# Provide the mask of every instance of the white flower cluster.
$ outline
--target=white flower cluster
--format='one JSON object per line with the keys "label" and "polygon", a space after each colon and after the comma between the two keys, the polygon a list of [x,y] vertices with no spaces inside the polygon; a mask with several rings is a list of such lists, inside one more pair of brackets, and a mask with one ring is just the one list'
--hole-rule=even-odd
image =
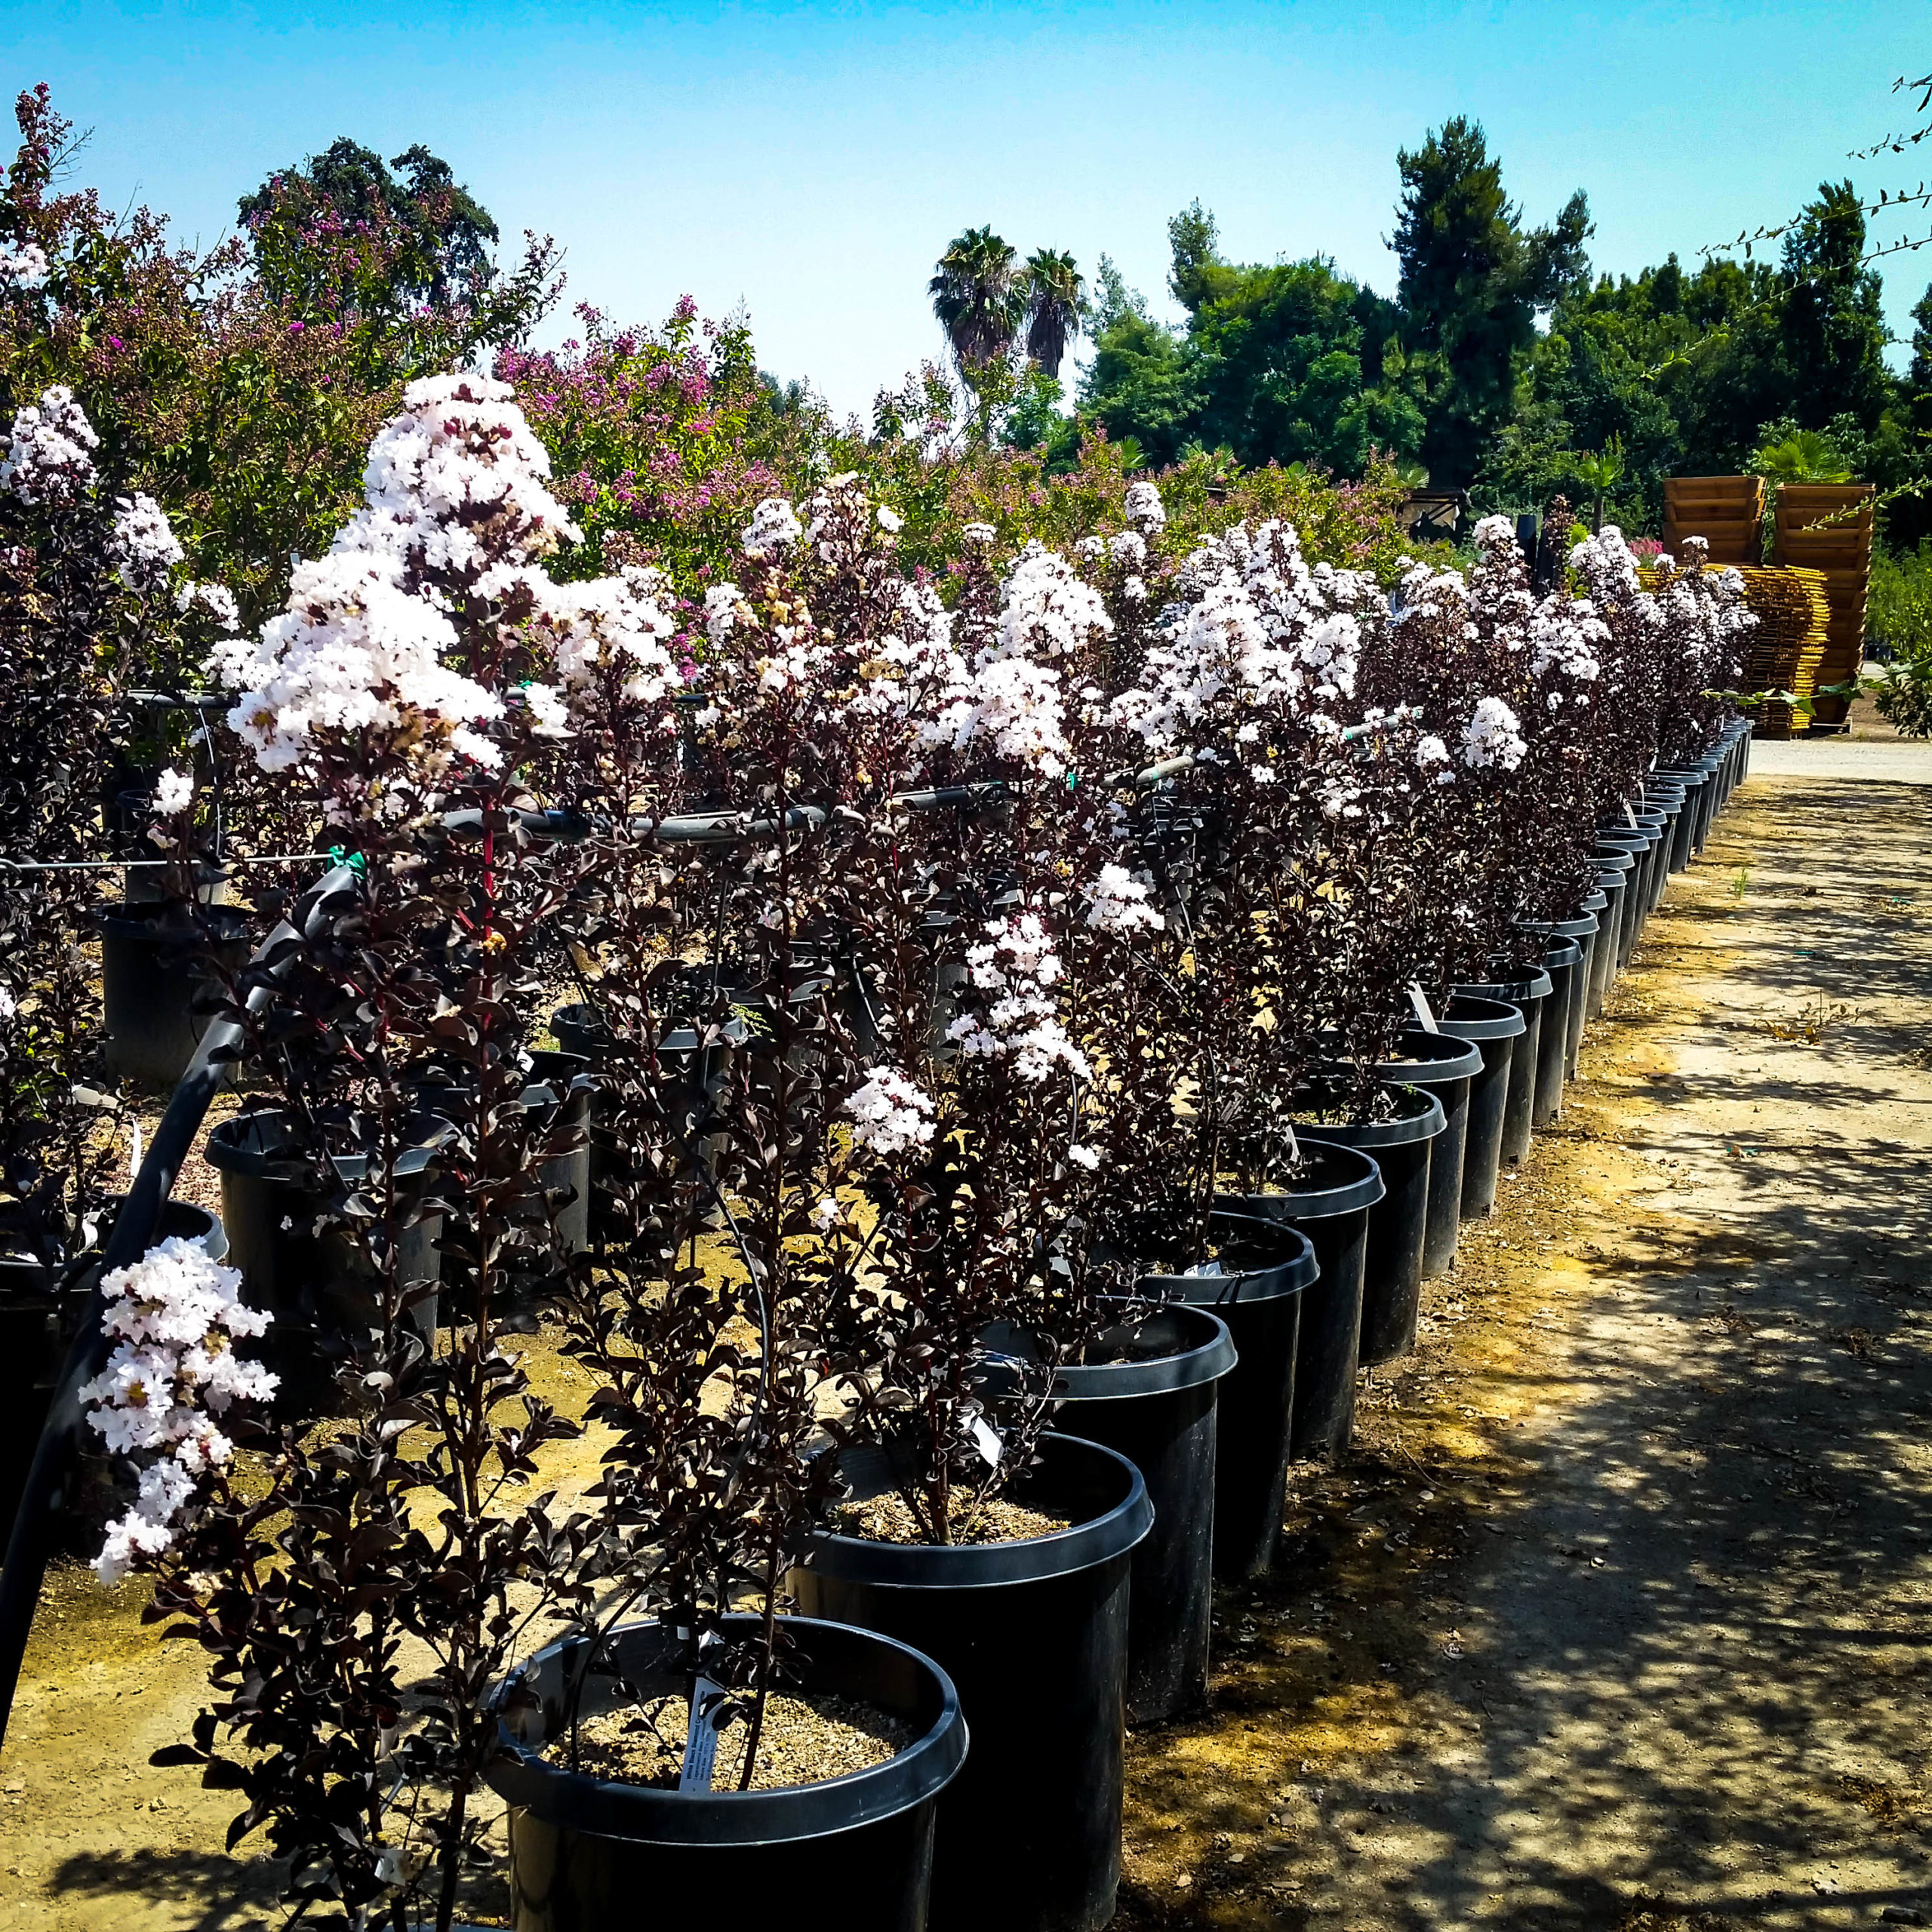
{"label": "white flower cluster", "polygon": [[175,568],[184,561],[185,552],[173,532],[166,514],[152,498],[139,492],[132,497],[117,498],[109,551],[120,580],[128,589],[142,595],[153,595],[165,589]]}
{"label": "white flower cluster", "polygon": [[0,249],[0,290],[10,287],[25,290],[36,288],[45,281],[49,270],[48,258],[40,245],[29,240],[11,253]]}
{"label": "white flower cluster", "polygon": [[162,771],[151,800],[152,811],[162,817],[172,817],[187,810],[192,801],[194,786],[192,775],[170,768]]}
{"label": "white flower cluster", "polygon": [[784,498],[774,497],[761,500],[755,507],[751,522],[742,534],[742,546],[746,556],[761,558],[788,548],[801,537],[804,530],[791,503]]}
{"label": "white flower cluster", "polygon": [[866,1083],[845,1099],[843,1109],[854,1123],[851,1135],[856,1146],[886,1158],[930,1144],[934,1131],[934,1107],[930,1098],[904,1074],[889,1065],[869,1068]]}
{"label": "white flower cluster", "polygon": [[543,583],[534,626],[551,645],[559,676],[567,691],[588,684],[600,670],[622,672],[623,696],[641,704],[655,704],[678,686],[681,675],[667,644],[675,629],[675,620],[666,607],[669,592],[662,573],[651,566],[632,567],[619,577],[565,584]]}
{"label": "white flower cluster", "polygon": [[411,724],[437,726],[449,749],[491,768],[502,761],[497,746],[473,727],[504,714],[497,696],[443,664],[442,654],[457,645],[456,629],[445,610],[399,583],[394,560],[365,549],[342,548],[295,568],[287,610],[265,626],[260,642],[218,649],[211,666],[243,691],[227,719],[267,772],[288,770],[310,754],[317,731],[399,731]]}
{"label": "white flower cluster", "polygon": [[264,1333],[270,1318],[241,1303],[239,1272],[217,1263],[193,1241],[174,1237],[148,1251],[141,1260],[104,1278],[103,1330],[119,1340],[103,1373],[82,1390],[91,1425],[114,1454],[158,1453],[162,1459],[143,1472],[137,1501],[127,1515],[110,1525],[95,1567],[103,1583],[115,1583],[138,1558],[164,1551],[173,1540],[174,1523],[200,1475],[229,1461],[233,1447],[214,1421],[238,1401],[266,1401],[276,1392],[276,1377],[233,1352],[235,1339]]}
{"label": "white flower cluster", "polygon": [[371,445],[364,478],[365,501],[335,547],[369,550],[451,585],[460,581],[482,595],[501,595],[524,581],[522,572],[564,543],[580,540],[580,534],[547,487],[551,463],[506,383],[475,375],[451,374],[418,380],[405,390],[403,412],[386,424]]}
{"label": "white flower cluster", "polygon": [[1463,760],[1472,769],[1494,768],[1512,773],[1520,766],[1529,750],[1515,712],[1502,700],[1492,696],[1481,698],[1463,733]]}
{"label": "white flower cluster", "polygon": [[196,614],[209,619],[223,632],[232,633],[238,629],[239,611],[232,592],[225,586],[213,581],[190,582],[183,584],[176,592],[176,609],[183,615]]}
{"label": "white flower cluster", "polygon": [[1758,621],[1743,605],[1743,581],[1735,571],[1711,571],[1703,568],[1709,546],[1701,537],[1686,539],[1681,563],[1661,556],[1654,567],[1654,592],[1644,589],[1636,559],[1617,527],[1607,524],[1599,533],[1574,546],[1570,561],[1585,579],[1600,621],[1630,618],[1642,629],[1669,630],[1672,648],[1706,682],[1727,682],[1737,671],[1736,660],[1743,634]]}
{"label": "white flower cluster", "polygon": [[55,385],[45,390],[35,404],[22,405],[13,418],[7,455],[0,463],[0,485],[30,505],[49,507],[70,505],[92,490],[97,475],[91,452],[98,447],[98,437],[68,386]]}
{"label": "white flower cluster", "polygon": [[365,502],[325,557],[297,567],[286,611],[266,626],[258,645],[219,649],[210,668],[242,692],[228,720],[267,771],[285,770],[311,754],[317,732],[393,731],[425,774],[433,777],[452,753],[487,768],[500,768],[504,754],[484,728],[507,715],[504,697],[447,663],[459,644],[454,603],[521,610],[556,648],[564,694],[540,684],[523,688],[517,712],[547,736],[567,729],[565,703],[598,665],[625,664],[629,693],[648,702],[668,689],[675,673],[663,641],[671,630],[654,582],[638,576],[559,586],[541,566],[557,546],[581,537],[548,488],[549,462],[505,383],[458,374],[417,381],[405,391],[405,410],[377,435],[365,473]]}
{"label": "white flower cluster", "polygon": [[1112,632],[1113,625],[1098,594],[1075,573],[1064,557],[1033,540],[1017,556],[1002,583],[997,638],[987,654],[989,662],[1020,655],[1038,660],[1073,657]]}
{"label": "white flower cluster", "polygon": [[1280,520],[1269,520],[1251,534],[1242,524],[1204,540],[1183,565],[1179,581],[1184,598],[1164,615],[1161,641],[1146,654],[1142,685],[1114,700],[1115,721],[1137,732],[1152,749],[1170,749],[1184,744],[1220,703],[1238,703],[1244,712],[1271,708],[1298,718],[1354,694],[1362,645],[1362,614],[1380,606],[1373,580],[1359,574],[1306,565],[1295,530]]}
{"label": "white flower cluster", "polygon": [[1112,629],[1100,596],[1070,569],[1063,557],[1035,543],[1016,558],[1004,580],[997,623],[977,648],[962,648],[952,620],[929,586],[906,585],[899,596],[903,627],[881,646],[878,662],[885,672],[857,702],[860,710],[894,709],[907,721],[915,745],[923,750],[979,749],[1001,761],[1020,763],[1051,779],[1064,775],[1067,752],[1061,674],[1050,659],[1071,659]]}
{"label": "white flower cluster", "polygon": [[1550,598],[1537,608],[1529,626],[1532,675],[1540,681],[1555,677],[1584,683],[1595,682],[1601,675],[1600,648],[1609,641],[1610,631],[1587,599]]}
{"label": "white flower cluster", "polygon": [[1168,518],[1158,488],[1151,480],[1142,479],[1128,486],[1124,500],[1124,513],[1128,522],[1149,533],[1155,533],[1164,528]]}
{"label": "white flower cluster", "polygon": [[1023,1080],[1038,1084],[1057,1066],[1082,1078],[1091,1074],[1088,1062],[1067,1036],[1050,990],[1063,971],[1050,935],[1036,913],[1026,912],[988,924],[989,940],[968,950],[968,981],[980,993],[991,996],[981,1011],[962,1014],[949,1026],[947,1036],[967,1057],[1012,1056],[1014,1072]]}
{"label": "white flower cluster", "polygon": [[1094,884],[1086,891],[1085,923],[1099,931],[1121,934],[1161,928],[1164,923],[1161,915],[1149,902],[1149,886],[1116,863],[1104,864]]}

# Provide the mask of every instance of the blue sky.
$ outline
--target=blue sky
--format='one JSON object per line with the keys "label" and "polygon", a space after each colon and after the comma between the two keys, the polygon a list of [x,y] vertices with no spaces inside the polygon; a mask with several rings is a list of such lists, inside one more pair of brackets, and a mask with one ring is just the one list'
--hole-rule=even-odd
{"label": "blue sky", "polygon": [[[426,140],[512,233],[527,226],[553,233],[567,248],[570,294],[628,320],[659,318],[685,291],[709,314],[747,304],[764,365],[854,409],[939,346],[922,292],[935,254],[963,226],[989,221],[1017,245],[1070,248],[1089,272],[1102,251],[1163,304],[1166,217],[1197,195],[1218,217],[1225,253],[1245,260],[1321,254],[1389,292],[1396,149],[1457,111],[1481,118],[1529,219],[1546,220],[1577,186],[1589,193],[1598,267],[1624,272],[1783,217],[1828,176],[1910,187],[1914,162],[1850,163],[1846,153],[1911,118],[1893,78],[1932,69],[1932,0],[1744,5],[1298,4],[906,5],[461,6],[426,0],[399,8],[356,4],[101,5],[85,0],[11,0],[0,22],[8,90],[47,78],[66,113],[96,131],[82,173],[117,203],[144,199],[205,242],[232,222],[235,198],[269,171],[347,134],[389,155]],[[1886,263],[1887,311],[1897,331],[1932,275],[1932,249]]]}

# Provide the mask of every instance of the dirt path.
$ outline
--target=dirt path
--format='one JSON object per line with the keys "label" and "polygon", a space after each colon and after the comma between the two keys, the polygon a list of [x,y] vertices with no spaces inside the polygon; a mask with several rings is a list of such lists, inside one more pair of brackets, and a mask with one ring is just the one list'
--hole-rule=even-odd
{"label": "dirt path", "polygon": [[[1214,1714],[1132,1742],[1125,1927],[1854,1927],[1932,1906],[1932,789],[1871,780],[1778,774],[1740,791],[1704,863],[1682,878],[1586,1051],[1586,1083],[1427,1302],[1423,1347],[1369,1392],[1358,1456],[1300,1489],[1287,1558],[1266,1586],[1223,1599]],[[0,1923],[15,1932],[211,1932],[278,1923],[263,1870],[221,1850],[232,1800],[145,1759],[183,1734],[202,1695],[199,1655],[140,1626],[138,1584],[109,1594],[70,1571],[49,1592],[0,1777]]]}
{"label": "dirt path", "polygon": [[1682,878],[1586,1054],[1586,1084],[1429,1304],[1434,1334],[1371,1419],[1359,1465],[1309,1487],[1300,1576],[1226,1611],[1231,1651],[1214,1722],[1137,1741],[1128,1924],[1145,1926],[1786,1927],[1932,1922],[1932,795],[1912,785],[1777,776],[1741,790],[1703,863]]}

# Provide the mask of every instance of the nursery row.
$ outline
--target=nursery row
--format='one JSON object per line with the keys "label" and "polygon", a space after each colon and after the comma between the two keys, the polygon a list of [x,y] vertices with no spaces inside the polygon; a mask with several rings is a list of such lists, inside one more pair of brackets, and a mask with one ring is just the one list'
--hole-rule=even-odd
{"label": "nursery row", "polygon": [[[1280,522],[1169,545],[1157,487],[1128,485],[1112,528],[1061,553],[973,527],[943,581],[897,566],[895,513],[843,476],[752,518],[735,582],[679,586],[651,568],[567,583],[546,565],[574,533],[508,391],[455,376],[417,385],[371,451],[365,503],[257,637],[238,636],[220,586],[185,583],[168,519],[98,474],[91,427],[59,391],[20,416],[0,481],[24,528],[7,672],[31,730],[3,774],[9,878],[0,1032],[8,1088],[7,1321],[45,1359],[45,1429],[13,1443],[17,1515],[0,1598],[12,1669],[48,1549],[90,1534],[106,1581],[134,1568],[211,1657],[209,1708],[182,1749],[287,1863],[288,1889],[366,1923],[452,1920],[486,1780],[510,1802],[510,1880],[520,1927],[596,1924],[651,1887],[705,1885],[810,1924],[1103,1925],[1118,1877],[1123,1727],[1199,1710],[1207,1694],[1211,1586],[1270,1565],[1291,1461],[1346,1449],[1358,1371],[1413,1346],[1419,1289],[1561,1101],[1586,1020],[1742,768],[1749,734],[1727,707],[1749,623],[1735,574],[1664,557],[1641,572],[1615,531],[1528,557],[1493,519],[1462,570],[1414,558],[1391,585],[1310,557]],[[106,1195],[118,1101],[96,1067],[174,1094],[123,1206]],[[242,1100],[205,1137],[224,1211],[171,1232],[162,1203],[218,1086]],[[580,1414],[560,1414],[529,1384],[517,1337],[555,1327],[594,1391]],[[588,1433],[601,1473],[582,1494],[545,1488],[546,1447]],[[223,696],[137,692],[198,657]]]}

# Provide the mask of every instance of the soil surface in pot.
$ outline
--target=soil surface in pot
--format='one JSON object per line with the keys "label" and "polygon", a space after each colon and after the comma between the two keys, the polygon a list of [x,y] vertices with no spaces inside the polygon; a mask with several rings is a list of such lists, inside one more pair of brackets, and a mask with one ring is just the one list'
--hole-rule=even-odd
{"label": "soil surface in pot", "polygon": [[[913,1726],[858,1700],[827,1694],[774,1694],[768,1697],[750,1789],[764,1792],[828,1780],[885,1763],[916,1740]],[[586,1718],[578,1726],[577,1770],[598,1779],[669,1789],[677,1786],[688,1730],[689,1700],[679,1694],[654,1699]],[[750,1727],[743,1719],[733,1722],[718,1737],[712,1788],[721,1792],[737,1790]],[[543,1755],[558,1767],[571,1768],[571,1741],[567,1734],[552,1740]]]}
{"label": "soil surface in pot", "polygon": [[[955,1491],[948,1498],[952,1543],[970,1545],[1026,1541],[1057,1534],[1072,1527],[1070,1519],[1048,1514],[1004,1499],[976,1502],[970,1494]],[[833,1512],[833,1526],[838,1534],[865,1540],[907,1544],[931,1542],[910,1507],[897,1494],[888,1494],[865,1502],[844,1504]]]}

